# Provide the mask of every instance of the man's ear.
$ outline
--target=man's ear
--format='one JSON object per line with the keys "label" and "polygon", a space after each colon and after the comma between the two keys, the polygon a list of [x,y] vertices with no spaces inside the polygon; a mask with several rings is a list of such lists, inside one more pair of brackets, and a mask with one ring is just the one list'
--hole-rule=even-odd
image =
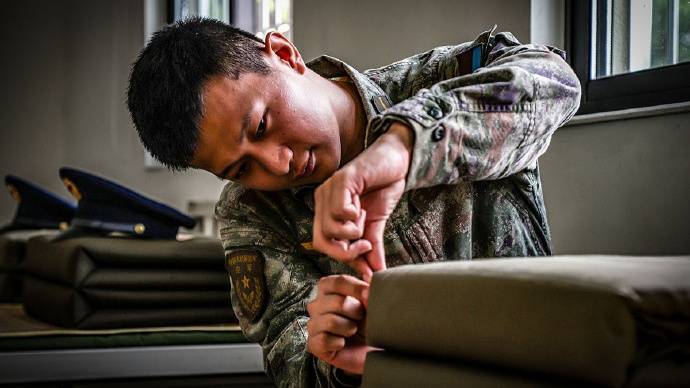
{"label": "man's ear", "polygon": [[292,42],[279,32],[274,31],[266,34],[264,42],[265,43],[264,52],[270,57],[275,56],[287,64],[292,68],[302,74],[306,71],[306,66],[299,52]]}

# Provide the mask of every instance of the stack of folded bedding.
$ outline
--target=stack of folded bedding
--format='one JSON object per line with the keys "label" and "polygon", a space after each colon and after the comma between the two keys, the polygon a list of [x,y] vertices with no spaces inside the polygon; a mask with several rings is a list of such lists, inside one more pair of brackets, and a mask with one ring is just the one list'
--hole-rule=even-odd
{"label": "stack of folded bedding", "polygon": [[0,302],[19,302],[21,293],[21,282],[20,265],[24,258],[25,244],[25,240],[13,238],[10,236],[0,235]]}
{"label": "stack of folded bedding", "polygon": [[25,257],[26,245],[28,238],[39,235],[54,235],[56,232],[49,230],[16,230],[0,234],[0,303],[17,303],[21,302],[21,296],[23,272],[23,262]]}
{"label": "stack of folded bedding", "polygon": [[224,257],[220,240],[207,238],[196,238],[185,241],[169,240],[150,240],[121,237],[80,237],[57,241],[49,237],[37,237],[29,240],[25,260],[24,308],[29,315],[48,323],[67,328],[92,329],[178,325],[191,325],[236,322],[229,300],[230,285],[224,264]]}
{"label": "stack of folded bedding", "polygon": [[561,256],[545,258],[501,259],[465,262],[451,262],[399,267],[374,274],[367,315],[367,342],[384,350],[367,355],[363,382],[365,387],[406,386],[539,387],[554,386],[657,387],[690,386],[690,257]]}
{"label": "stack of folded bedding", "polygon": [[0,226],[0,303],[21,303],[22,274],[22,266],[26,249],[26,241],[30,238],[37,235],[55,235],[59,228],[65,228],[73,216],[75,209],[74,205],[51,192],[37,185],[22,178],[12,175],[6,175],[4,181],[11,196],[16,201],[16,207],[14,215],[10,223]]}

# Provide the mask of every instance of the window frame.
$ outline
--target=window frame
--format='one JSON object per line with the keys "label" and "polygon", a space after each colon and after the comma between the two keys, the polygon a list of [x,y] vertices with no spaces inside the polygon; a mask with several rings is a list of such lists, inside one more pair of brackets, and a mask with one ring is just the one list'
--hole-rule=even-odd
{"label": "window frame", "polygon": [[566,0],[565,36],[569,62],[581,82],[582,90],[581,104],[577,114],[584,114],[605,112],[662,105],[681,102],[690,101],[690,62],[686,62],[667,66],[653,68],[595,79],[590,79],[591,68],[590,63],[592,28],[591,20],[592,4],[591,0]]}

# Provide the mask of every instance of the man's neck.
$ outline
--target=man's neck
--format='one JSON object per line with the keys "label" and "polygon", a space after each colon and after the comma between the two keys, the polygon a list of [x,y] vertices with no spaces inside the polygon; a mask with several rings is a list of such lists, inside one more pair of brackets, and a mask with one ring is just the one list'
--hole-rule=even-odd
{"label": "man's neck", "polygon": [[334,80],[322,79],[327,85],[332,108],[336,116],[338,122],[341,145],[341,157],[340,166],[344,165],[364,150],[364,141],[367,124],[367,120],[360,96],[353,82],[345,80]]}

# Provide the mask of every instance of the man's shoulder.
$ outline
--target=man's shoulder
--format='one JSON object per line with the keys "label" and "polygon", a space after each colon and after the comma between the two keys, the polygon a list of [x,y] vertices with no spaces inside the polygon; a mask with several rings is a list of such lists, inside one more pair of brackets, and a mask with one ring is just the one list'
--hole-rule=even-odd
{"label": "man's shoulder", "polygon": [[240,206],[240,200],[246,193],[248,189],[245,188],[240,185],[233,182],[228,182],[224,187],[216,203],[216,215],[229,218],[230,214],[225,214],[231,211],[235,213],[242,210],[243,206]]}
{"label": "man's shoulder", "polygon": [[394,103],[412,96],[421,88],[427,88],[439,81],[463,74],[464,65],[468,58],[472,60],[472,54],[477,51],[481,59],[486,57],[489,52],[499,41],[502,47],[519,45],[520,43],[511,32],[498,32],[494,36],[495,26],[481,33],[473,40],[435,47],[402,59],[381,67],[366,70],[362,73],[381,87]]}
{"label": "man's shoulder", "polygon": [[220,197],[219,195],[218,203],[233,203],[240,199],[246,193],[250,190],[234,182],[228,181],[221,192]]}
{"label": "man's shoulder", "polygon": [[228,182],[223,189],[216,204],[215,210],[217,218],[228,219],[246,218],[249,217],[275,220],[277,218],[281,219],[291,217],[291,214],[296,212],[301,208],[301,204],[287,190],[279,191],[263,191],[246,188],[239,184],[234,182]]}

